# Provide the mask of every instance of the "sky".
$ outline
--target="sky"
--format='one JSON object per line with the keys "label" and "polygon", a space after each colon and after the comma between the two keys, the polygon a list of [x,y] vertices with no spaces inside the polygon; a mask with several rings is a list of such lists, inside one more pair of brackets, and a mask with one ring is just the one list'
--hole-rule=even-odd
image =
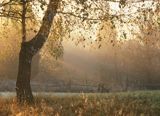
{"label": "sky", "polygon": [[[127,21],[132,17],[133,18],[140,14],[136,11],[139,9],[137,8],[141,6],[141,8],[154,8],[152,4],[152,0],[148,1],[135,3],[132,2],[134,1],[128,1],[128,3],[124,8],[120,8],[119,6],[119,2],[108,2],[109,4],[109,13],[113,15],[117,15],[124,14],[123,19]],[[125,31],[127,38],[135,38],[135,35],[133,33],[140,33],[140,31],[139,26],[135,23],[134,22],[130,23],[121,24],[120,21],[115,21],[117,34],[117,39],[122,39],[122,37]],[[89,38],[90,35],[92,35],[91,39],[94,40],[96,40],[97,33],[96,35],[95,30],[96,32],[98,27],[99,28],[100,23],[95,23],[97,24],[92,25],[90,29],[88,30],[84,29],[83,27],[79,27],[73,26],[73,29],[72,34],[74,38],[74,34],[77,38],[77,36],[82,36],[80,35],[80,31],[84,37]],[[45,9],[43,12],[36,1],[37,6],[33,6],[36,15],[37,14],[37,19],[41,20],[44,14]],[[66,10],[64,11],[69,12],[73,12],[71,6],[72,5],[67,5]],[[74,4],[73,0],[72,3]],[[131,31],[132,29],[132,32]]]}

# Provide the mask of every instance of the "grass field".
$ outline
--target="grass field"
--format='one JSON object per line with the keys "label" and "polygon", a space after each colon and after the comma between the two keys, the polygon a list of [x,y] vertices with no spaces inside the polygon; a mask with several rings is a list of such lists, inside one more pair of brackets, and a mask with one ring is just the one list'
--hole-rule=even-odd
{"label": "grass field", "polygon": [[114,93],[94,94],[82,94],[84,93],[76,94],[68,93],[64,94],[64,93],[41,94],[36,94],[35,98],[36,102],[35,106],[30,106],[26,105],[22,106],[18,105],[14,97],[1,97],[0,100],[0,116],[160,116],[160,91],[139,91],[135,92]]}

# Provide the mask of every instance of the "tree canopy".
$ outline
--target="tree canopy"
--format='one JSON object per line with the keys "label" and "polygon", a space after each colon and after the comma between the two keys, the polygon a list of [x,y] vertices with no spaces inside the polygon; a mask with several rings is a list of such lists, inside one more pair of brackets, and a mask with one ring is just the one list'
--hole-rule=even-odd
{"label": "tree canopy", "polygon": [[[157,1],[147,0],[138,0],[134,1],[132,0],[128,1],[124,0],[88,0],[61,0],[58,7],[57,14],[56,18],[61,20],[61,24],[63,31],[61,29],[61,35],[69,35],[65,38],[69,38],[71,34],[73,34],[72,35],[76,33],[80,35],[81,37],[78,41],[83,41],[87,39],[98,40],[96,41],[101,40],[98,35],[98,31],[102,30],[104,27],[99,25],[103,25],[104,22],[111,22],[113,29],[115,29],[117,33],[117,38],[120,39],[129,39],[133,38],[134,35],[138,36],[140,40],[143,38],[143,32],[148,28],[153,28],[148,30],[156,29],[155,28],[159,30],[160,24],[159,4],[160,5],[158,0]],[[40,26],[41,21],[37,19],[39,18],[37,17],[42,17],[45,10],[47,6],[48,2],[47,0],[27,0],[26,3],[26,19],[27,21],[35,23],[36,21]],[[1,9],[0,16],[10,18],[17,21],[21,21],[22,12],[22,8],[21,5],[23,0],[22,1],[12,0],[3,0],[0,5]],[[39,30],[38,29],[34,29],[34,27],[31,27],[27,29],[30,31],[34,31],[35,33]],[[93,38],[92,35],[96,35],[94,36],[98,38]],[[139,32],[135,32],[138,28]],[[151,34],[148,31],[148,35]],[[91,32],[90,30],[92,30],[92,34]],[[133,29],[136,28],[137,26],[137,29]],[[132,37],[130,36],[133,35]],[[101,38],[104,39],[106,38]]]}

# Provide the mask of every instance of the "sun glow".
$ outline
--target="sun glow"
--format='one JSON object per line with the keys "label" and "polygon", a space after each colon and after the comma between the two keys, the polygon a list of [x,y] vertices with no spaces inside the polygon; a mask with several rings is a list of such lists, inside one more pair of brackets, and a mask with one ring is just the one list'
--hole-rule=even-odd
{"label": "sun glow", "polygon": [[139,25],[135,22],[131,21],[130,20],[135,18],[140,15],[138,11],[140,9],[138,8],[145,9],[149,8],[155,10],[156,6],[156,2],[150,1],[145,1],[143,2],[133,3],[131,2],[127,4],[124,8],[120,8],[118,3],[109,2],[110,8],[110,14],[117,15],[123,15],[123,20],[128,23],[121,23],[121,22],[116,20],[115,23],[117,34],[117,39],[122,40],[125,38],[125,40],[131,39],[135,39],[137,36],[134,34],[139,34],[141,33]]}
{"label": "sun glow", "polygon": [[[109,14],[114,15],[122,15],[123,22],[121,22],[118,20],[114,20],[115,28],[115,29],[117,33],[116,35],[118,40],[125,40],[134,39],[136,38],[136,34],[140,34],[141,32],[139,25],[135,22],[131,21],[131,19],[133,19],[140,15],[138,11],[140,9],[138,8],[145,9],[150,8],[154,10],[156,6],[156,2],[151,1],[139,2],[135,3],[128,1],[125,7],[121,8],[119,6],[119,2],[108,2],[109,6]],[[78,26],[81,24],[74,25],[70,35],[71,35],[72,39],[82,38],[82,35],[84,39],[85,38],[92,40],[90,41],[95,41],[97,38],[97,32],[101,24],[102,23],[96,23],[91,25],[89,29],[86,29],[87,23],[86,21],[86,24],[84,23],[85,28],[81,26]],[[45,10],[43,10],[40,8],[40,4],[37,2],[33,3],[38,5],[33,5],[33,8],[36,15],[37,13],[37,19],[41,21]],[[72,2],[64,7],[64,11],[69,12],[75,12],[75,9],[71,8],[77,4],[73,1],[70,1]],[[74,20],[77,18],[72,16],[72,20]],[[92,17],[96,17],[98,16],[94,16]],[[78,8],[81,9],[81,7]],[[46,10],[46,7],[45,8]]]}

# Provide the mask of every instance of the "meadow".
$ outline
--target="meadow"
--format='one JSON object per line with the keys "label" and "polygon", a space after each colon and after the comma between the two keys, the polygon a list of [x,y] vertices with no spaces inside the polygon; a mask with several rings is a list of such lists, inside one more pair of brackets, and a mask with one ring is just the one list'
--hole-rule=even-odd
{"label": "meadow", "polygon": [[159,116],[160,114],[160,91],[134,91],[136,92],[132,92],[100,93],[36,93],[35,96],[35,105],[31,106],[27,105],[18,105],[14,96],[2,96],[1,94],[0,101],[0,116]]}

